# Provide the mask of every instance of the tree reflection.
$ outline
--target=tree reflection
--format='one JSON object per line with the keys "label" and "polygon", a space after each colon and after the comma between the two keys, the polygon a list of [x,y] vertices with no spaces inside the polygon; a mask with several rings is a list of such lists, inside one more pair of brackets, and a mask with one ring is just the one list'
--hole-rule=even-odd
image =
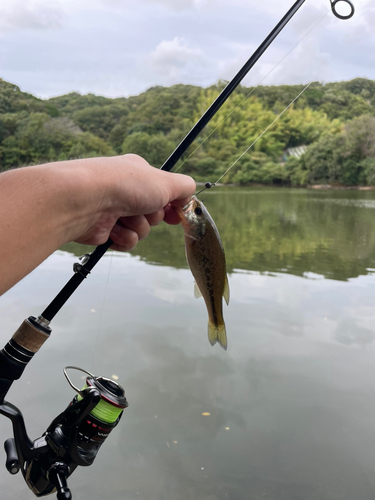
{"label": "tree reflection", "polygon": [[[315,273],[334,280],[345,280],[370,273],[375,266],[375,219],[371,201],[375,199],[374,192],[350,191],[323,191],[258,188],[251,189],[230,188],[218,188],[204,195],[206,205],[217,225],[225,248],[228,272],[234,272],[238,269],[252,271],[274,273],[285,273],[306,277],[306,273]],[[180,226],[169,226],[163,224],[153,230],[149,238],[139,243],[131,253],[152,264],[183,268],[187,267],[185,256],[183,231]],[[72,243],[62,248],[79,256],[87,252],[87,247]],[[357,200],[367,200],[371,203],[349,203]]]}

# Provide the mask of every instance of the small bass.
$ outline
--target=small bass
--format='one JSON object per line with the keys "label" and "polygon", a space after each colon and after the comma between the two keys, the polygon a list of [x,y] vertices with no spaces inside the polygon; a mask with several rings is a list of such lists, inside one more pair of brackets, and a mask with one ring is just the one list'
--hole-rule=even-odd
{"label": "small bass", "polygon": [[193,196],[190,202],[183,208],[178,209],[185,235],[185,247],[187,260],[191,271],[195,279],[195,297],[204,296],[209,318],[208,327],[208,334],[209,342],[213,345],[218,342],[226,351],[227,341],[225,325],[222,312],[222,296],[229,304],[229,289],[226,271],[225,255],[222,243],[216,225],[202,202]]}

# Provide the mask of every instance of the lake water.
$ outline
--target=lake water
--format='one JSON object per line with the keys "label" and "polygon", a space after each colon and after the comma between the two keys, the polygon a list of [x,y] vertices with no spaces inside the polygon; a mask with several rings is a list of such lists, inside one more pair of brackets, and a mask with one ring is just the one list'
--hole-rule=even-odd
{"label": "lake water", "polygon": [[[207,337],[207,315],[203,300],[193,298],[193,279],[185,263],[183,229],[161,225],[130,254],[108,253],[52,322],[53,334],[6,397],[23,411],[30,437],[35,440],[75,395],[61,374],[65,365],[76,365],[102,376],[118,376],[130,404],[117,428],[109,436],[91,467],[76,470],[69,482],[75,500],[241,500],[246,499],[295,500],[373,500],[375,493],[375,192],[277,189],[216,188],[203,196],[221,234],[227,257],[231,298],[229,306],[223,305],[228,337],[228,352],[209,344]],[[3,346],[25,317],[39,314],[72,275],[72,265],[86,249],[70,244],[53,255],[13,289],[0,298]],[[3,500],[33,498],[20,475],[13,477],[3,467],[0,472]],[[0,432],[2,442],[11,435],[11,423],[3,417]],[[73,371],[77,385],[84,383]]]}

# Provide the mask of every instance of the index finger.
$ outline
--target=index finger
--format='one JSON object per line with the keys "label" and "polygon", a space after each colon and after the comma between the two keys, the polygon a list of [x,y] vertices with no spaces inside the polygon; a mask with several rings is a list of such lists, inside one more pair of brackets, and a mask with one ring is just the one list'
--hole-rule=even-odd
{"label": "index finger", "polygon": [[164,216],[164,222],[171,225],[177,225],[181,222],[181,218],[179,214],[175,211],[174,207],[170,204],[169,204],[165,207],[164,211],[165,215]]}

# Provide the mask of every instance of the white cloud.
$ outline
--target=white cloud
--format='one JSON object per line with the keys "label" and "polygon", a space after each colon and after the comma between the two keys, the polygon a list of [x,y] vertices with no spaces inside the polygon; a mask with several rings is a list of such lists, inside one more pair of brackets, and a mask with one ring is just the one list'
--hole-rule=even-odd
{"label": "white cloud", "polygon": [[65,16],[64,12],[59,2],[52,0],[47,1],[43,0],[3,0],[0,4],[0,28],[3,32],[8,31],[29,29],[34,30],[42,30],[52,28],[60,28],[62,21]]}
{"label": "white cloud", "polygon": [[207,65],[207,61],[202,51],[196,48],[190,48],[184,39],[177,37],[170,41],[163,40],[150,55],[150,62],[152,67],[157,74],[163,75],[165,82],[174,83],[181,82],[188,77],[194,80]]}
{"label": "white cloud", "polygon": [[[138,7],[143,4],[146,5],[163,6],[163,7],[173,11],[178,11],[198,8],[208,0],[137,0]],[[128,8],[134,6],[134,0],[92,0],[95,2],[105,8],[116,8],[114,9]],[[73,0],[68,0],[66,1],[73,2],[71,6],[73,8],[82,8],[83,2],[87,8],[93,4],[88,0],[82,0],[78,3]]]}
{"label": "white cloud", "polygon": [[[217,61],[217,71],[218,79],[229,81],[234,77],[257,47],[256,45],[237,43],[229,43],[225,45],[227,49],[232,55]],[[258,84],[270,69],[267,65],[263,65],[258,63],[252,70],[248,77],[245,78],[246,85],[254,85]]]}
{"label": "white cloud", "polygon": [[[45,97],[73,91],[92,92],[110,96],[137,94],[154,85],[167,85],[182,83],[208,86],[220,79],[230,80],[293,3],[287,0],[136,0],[25,0],[0,0],[0,77],[13,82],[26,91]],[[299,83],[316,78],[320,67],[337,52],[337,59],[324,79],[337,80],[363,76],[375,79],[375,36],[373,28],[375,24],[375,2],[371,0],[354,0],[357,15],[349,21],[339,21],[330,12],[330,0],[306,0],[306,2],[245,79],[245,85],[256,85],[281,59],[285,58],[262,84]],[[296,49],[292,47],[327,13],[328,13]]]}
{"label": "white cloud", "polygon": [[308,83],[312,81],[321,81],[326,79],[326,71],[327,71],[332,58],[330,58],[329,54],[322,52],[313,44],[310,45],[299,46],[288,59],[276,69],[270,80],[274,84],[283,84],[281,83],[292,84]]}
{"label": "white cloud", "polygon": [[143,0],[147,3],[154,4],[159,4],[164,6],[172,10],[181,10],[195,8],[198,3],[199,5],[199,1],[195,0]]}

